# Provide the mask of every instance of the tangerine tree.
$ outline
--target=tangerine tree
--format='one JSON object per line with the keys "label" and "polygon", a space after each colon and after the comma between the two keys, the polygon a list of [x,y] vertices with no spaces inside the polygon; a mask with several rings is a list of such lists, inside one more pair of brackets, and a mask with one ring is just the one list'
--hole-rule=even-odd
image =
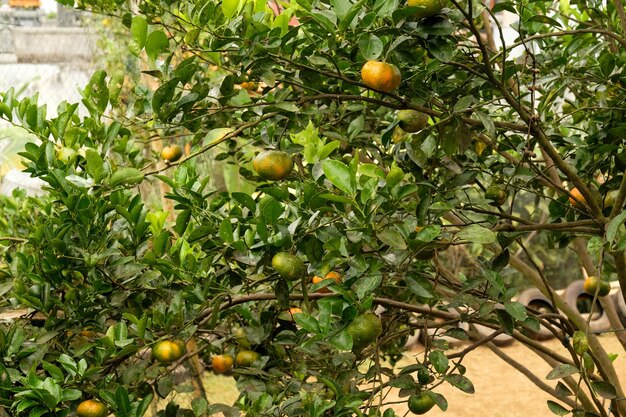
{"label": "tangerine tree", "polygon": [[[396,415],[408,409],[418,414],[448,403],[437,387],[447,383],[469,394],[475,390],[463,364],[483,344],[505,356],[492,342],[507,333],[551,364],[550,385],[537,380],[521,363],[515,365],[554,398],[547,405],[556,415],[626,415],[623,391],[611,359],[580,314],[557,294],[532,248],[556,252],[571,248],[587,274],[604,281],[617,279],[626,290],[624,203],[626,197],[624,108],[626,19],[621,1],[501,2],[492,8],[466,1],[400,3],[396,0],[300,0],[288,3],[259,0],[144,1],[81,0],[79,7],[120,20],[128,33],[128,49],[142,67],[141,83],[128,85],[140,76],[98,70],[82,91],[82,103],[61,103],[53,115],[33,97],[19,97],[13,89],[1,94],[0,115],[38,138],[22,151],[27,172],[45,182],[45,197],[30,199],[19,193],[2,199],[2,309],[26,311],[0,330],[0,405],[14,416],[68,416],[86,401],[98,401],[98,413],[112,412],[117,417],[212,415]],[[241,394],[236,404],[208,404],[197,376],[212,366],[217,373],[233,373]],[[512,301],[523,286],[537,286],[555,308],[550,313]],[[190,368],[196,396],[190,403],[179,404],[170,394],[184,388],[177,373],[182,364]],[[407,338],[418,329],[431,329],[422,353],[400,362]],[[533,337],[543,327],[563,342],[564,353],[544,349]],[[504,12],[517,18],[513,42],[498,20]],[[449,351],[450,338],[472,341],[464,350]],[[612,308],[602,299],[615,331],[622,328]],[[405,403],[388,401],[388,391],[395,390]],[[169,399],[161,411],[155,398]]]}

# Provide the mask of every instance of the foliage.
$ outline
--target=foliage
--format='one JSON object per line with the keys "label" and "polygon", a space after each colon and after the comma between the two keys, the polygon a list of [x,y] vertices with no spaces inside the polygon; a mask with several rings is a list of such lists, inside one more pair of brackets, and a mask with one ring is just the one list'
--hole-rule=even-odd
{"label": "foliage", "polygon": [[[490,11],[479,4],[450,1],[439,15],[419,20],[412,16],[419,10],[394,1],[300,0],[273,10],[262,0],[145,1],[135,4],[114,0],[82,0],[80,7],[118,17],[132,38],[128,48],[151,81],[124,90],[124,77],[98,70],[82,92],[85,117],[78,116],[79,103],[62,103],[53,119],[34,97],[17,99],[11,89],[1,95],[0,115],[42,139],[25,146],[26,172],[45,181],[48,197],[38,200],[5,200],[6,266],[2,293],[13,308],[28,307],[42,316],[0,328],[0,403],[17,416],[66,416],[83,400],[97,396],[118,416],[142,417],[155,396],[166,397],[179,387],[173,371],[182,363],[251,348],[262,356],[249,367],[234,368],[241,396],[235,405],[208,404],[200,395],[187,410],[172,402],[158,415],[310,415],[396,415],[384,398],[388,389],[399,389],[402,397],[429,398],[444,411],[448,404],[436,388],[444,382],[471,394],[475,389],[464,373],[465,353],[450,353],[447,339],[435,336],[422,357],[407,367],[395,367],[409,333],[428,326],[455,338],[478,338],[468,351],[490,340],[459,323],[483,324],[532,344],[526,336],[543,324],[567,343],[575,328],[587,333],[586,322],[550,290],[532,254],[526,254],[524,240],[537,232],[547,248],[558,250],[584,239],[578,254],[591,257],[604,280],[616,274],[625,288],[623,206],[626,193],[623,112],[626,32],[613,3],[500,2]],[[611,362],[593,334],[588,335],[590,353],[552,356],[557,364],[548,379],[561,379],[548,406],[556,414],[588,412],[593,415],[607,415],[599,398],[624,398]],[[559,321],[512,301],[518,289],[504,282],[513,267],[548,295],[565,315]],[[286,151],[296,160],[294,172],[283,182],[266,182],[253,173],[252,158],[262,147]],[[522,58],[493,48],[494,38],[478,28],[496,30],[489,14],[504,10],[517,14]],[[397,92],[373,91],[359,81],[361,66],[370,59],[393,63],[403,75]],[[223,151],[214,157],[231,165],[252,187],[211,188],[211,173],[196,158],[219,147]],[[383,331],[376,342],[355,351],[348,328],[355,318],[375,310],[381,315]],[[154,361],[148,352],[159,340],[182,339],[194,348],[169,367]],[[270,265],[275,254],[286,251],[301,258],[308,270],[296,280],[285,280]],[[411,109],[429,115],[429,124],[413,135],[399,133],[396,110]],[[190,154],[172,164],[160,161],[153,140],[190,145]],[[342,282],[330,284],[331,293],[317,292],[329,283],[309,284],[313,275],[324,276],[331,270],[341,273]],[[506,188],[510,198],[493,206],[484,191],[495,184]],[[156,187],[167,187],[166,204],[155,209],[145,196]],[[588,206],[570,206],[568,188],[579,188]],[[63,147],[76,149],[75,157],[58,159],[56,151]],[[611,190],[620,190],[610,208],[600,196]],[[453,257],[463,257],[463,271],[451,267]],[[614,412],[624,412],[624,402],[610,401]],[[258,84],[258,91],[240,86],[243,82]],[[588,394],[578,390],[577,381],[589,388]],[[601,372],[589,372],[589,359]]]}

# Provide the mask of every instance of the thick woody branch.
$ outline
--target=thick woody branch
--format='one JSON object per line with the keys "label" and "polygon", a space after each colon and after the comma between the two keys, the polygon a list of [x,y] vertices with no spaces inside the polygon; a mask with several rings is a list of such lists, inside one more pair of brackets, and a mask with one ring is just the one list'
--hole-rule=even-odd
{"label": "thick woody branch", "polygon": [[[607,315],[612,329],[617,331],[614,333],[622,345],[622,347],[626,349],[626,334],[623,332],[624,328],[618,315],[615,307],[613,303],[609,301],[604,297],[599,297],[598,300],[600,303],[602,308]],[[586,241],[582,238],[578,237],[573,242],[573,247],[579,258],[583,267],[587,273],[587,276],[596,275],[596,269],[590,255],[587,250]]]}
{"label": "thick woody branch", "polygon": [[[427,306],[416,305],[402,302],[382,297],[375,297],[374,303],[385,307],[396,308],[432,316],[448,320],[452,320],[459,317],[455,314],[444,311],[433,309]],[[261,301],[274,300],[277,298],[275,293],[259,293],[255,294],[251,294],[238,297],[225,302],[219,307],[219,311],[241,304],[254,301]],[[210,317],[215,310],[212,308],[207,308],[199,314],[196,320],[200,326],[205,324],[209,321]],[[307,296],[309,300],[315,300],[327,297],[335,296],[335,294],[317,293],[309,293]],[[296,301],[301,301],[305,298],[303,294],[290,294],[288,299]]]}
{"label": "thick woody branch", "polygon": [[488,343],[487,347],[501,359],[506,363],[528,378],[528,379],[540,389],[552,396],[562,401],[572,408],[576,408],[576,402],[569,398],[564,398],[558,395],[554,389],[545,383],[525,366],[515,360],[500,349],[493,343]]}
{"label": "thick woody branch", "polygon": [[[620,22],[621,30],[622,30],[622,34],[626,36],[626,15],[625,11],[624,6],[621,0],[615,0],[615,5]],[[622,43],[622,47],[626,47],[626,43]]]}
{"label": "thick woody branch", "polygon": [[[519,271],[547,296],[551,297],[555,303],[555,307],[562,311],[577,328],[585,331],[587,327],[585,320],[557,294],[550,288],[545,286],[543,280],[536,271],[517,257],[511,256],[509,260],[510,265]],[[614,386],[620,398],[624,396],[620,383],[612,363],[609,358],[607,353],[602,346],[598,338],[592,334],[588,335],[589,346],[592,353],[598,364],[598,369],[604,378]],[[620,403],[620,412],[624,415],[625,407]]]}

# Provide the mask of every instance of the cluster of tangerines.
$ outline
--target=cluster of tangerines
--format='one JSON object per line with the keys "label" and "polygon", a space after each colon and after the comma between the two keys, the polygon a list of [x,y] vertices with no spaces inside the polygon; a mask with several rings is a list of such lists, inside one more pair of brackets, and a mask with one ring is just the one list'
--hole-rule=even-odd
{"label": "cluster of tangerines", "polygon": [[[347,331],[351,335],[353,342],[353,351],[359,352],[376,341],[382,331],[382,324],[379,318],[373,314],[366,313],[356,317],[348,326]],[[300,279],[304,274],[306,270],[304,263],[298,256],[284,252],[279,252],[272,258],[272,268],[283,278],[289,281],[294,281]],[[342,284],[342,279],[341,274],[335,271],[331,271],[323,278],[316,275],[311,280],[313,284],[327,283],[316,291],[322,293],[330,293],[331,291],[327,286],[331,284]],[[299,307],[292,307],[287,313],[286,318],[292,317],[303,312]]]}
{"label": "cluster of tangerines", "polygon": [[[259,153],[253,160],[253,168],[260,178],[271,181],[281,181],[291,174],[294,164],[292,157],[286,152],[278,150],[266,150]],[[378,91],[390,92],[398,88],[402,79],[400,71],[395,65],[371,59],[362,67],[361,74],[364,85]],[[371,313],[364,313],[358,316],[345,328],[353,340],[353,350],[356,354],[375,343],[382,332],[382,324],[380,318]],[[307,270],[304,263],[298,256],[285,252],[279,252],[272,259],[272,268],[285,280],[294,281],[302,278]],[[260,353],[247,349],[239,351],[235,359],[229,354],[213,355],[211,362],[213,371],[217,373],[227,373],[231,371],[235,363],[239,366],[250,366],[260,358]],[[182,342],[174,340],[164,340],[156,343],[152,350],[153,357],[162,364],[170,364],[182,358],[186,349]],[[418,132],[428,125],[428,115],[414,110],[403,110],[398,113],[399,125],[404,132],[413,133]],[[443,0],[408,0],[407,5],[418,8],[414,15],[419,19],[430,17],[440,13],[444,6]],[[316,275],[310,280],[319,293],[331,293],[332,285],[342,285],[342,275],[335,271],[330,271],[323,278]],[[423,414],[430,410],[435,404],[432,397],[423,392],[419,392],[409,397],[408,406],[414,414]],[[164,147],[161,153],[162,159],[169,163],[179,160],[184,153],[178,144]],[[491,189],[490,194],[492,199],[501,205],[509,194],[498,189]],[[292,320],[303,311],[296,306],[280,314],[287,319]],[[256,85],[252,83],[245,83],[240,86],[247,90],[255,90]],[[423,385],[428,383],[428,375],[417,375]]]}
{"label": "cluster of tangerines", "polygon": [[[213,355],[211,359],[211,365],[214,372],[220,374],[224,374],[230,372],[233,368],[235,364],[242,367],[249,367],[262,356],[259,353],[248,349],[244,349],[239,351],[235,358],[228,354],[223,354]],[[152,357],[160,363],[164,365],[169,365],[181,359],[186,352],[185,344],[180,340],[161,340],[155,344],[152,350]]]}

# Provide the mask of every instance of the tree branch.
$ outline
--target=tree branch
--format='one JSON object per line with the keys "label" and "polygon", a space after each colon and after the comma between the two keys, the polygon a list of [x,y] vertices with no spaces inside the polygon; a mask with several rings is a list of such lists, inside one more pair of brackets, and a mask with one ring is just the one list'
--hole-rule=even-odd
{"label": "tree branch", "polygon": [[[448,320],[458,319],[458,315],[444,311],[432,309],[431,307],[411,304],[398,301],[382,297],[374,297],[374,303],[385,307],[397,308],[413,312],[432,316]],[[277,298],[275,293],[257,293],[255,294],[250,294],[231,299],[225,302],[219,307],[219,311],[241,304],[254,301],[274,300]],[[212,306],[201,312],[195,319],[199,326],[206,324],[214,310]],[[307,295],[309,300],[315,300],[327,297],[337,296],[336,294],[320,293],[309,293]],[[305,299],[303,294],[289,294],[289,299],[301,301]]]}
{"label": "tree branch", "polygon": [[[241,124],[239,127],[221,137],[216,139],[195,152],[175,162],[168,163],[164,168],[158,169],[151,171],[145,172],[146,176],[157,174],[173,166],[179,165],[209,150],[223,142],[238,135],[248,128],[256,126],[263,121],[280,114],[277,112],[270,112],[253,121]],[[145,170],[147,166],[142,169]]]}
{"label": "tree branch", "polygon": [[622,180],[620,184],[619,190],[614,202],[614,205],[611,211],[609,218],[612,219],[622,212],[623,207],[626,200],[626,171],[624,171]]}
{"label": "tree branch", "polygon": [[[510,356],[506,354],[493,343],[488,343],[487,346],[490,350],[506,363],[528,378],[528,379],[540,389],[552,396],[552,397],[557,398],[565,403],[572,408],[576,408],[577,406],[576,402],[569,398],[564,398],[558,395],[554,389],[545,383],[527,368],[523,365],[515,360]],[[588,411],[596,410],[594,408]]]}
{"label": "tree branch", "polygon": [[[622,33],[624,35],[626,35],[626,14],[624,10],[625,10],[621,0],[615,0],[615,5],[620,22]],[[626,43],[622,43],[622,46],[625,47]]]}
{"label": "tree branch", "polygon": [[[585,331],[587,328],[585,320],[557,294],[550,288],[545,286],[543,281],[537,272],[517,257],[511,256],[509,260],[510,265],[516,269],[529,279],[538,288],[548,297],[551,293],[555,303],[555,307],[562,311],[573,323],[578,329]],[[612,363],[596,335],[590,334],[588,336],[589,346],[592,353],[597,362],[598,368],[603,377],[615,387],[618,397],[624,397],[620,382]],[[620,412],[624,414],[624,406],[620,404]]]}

